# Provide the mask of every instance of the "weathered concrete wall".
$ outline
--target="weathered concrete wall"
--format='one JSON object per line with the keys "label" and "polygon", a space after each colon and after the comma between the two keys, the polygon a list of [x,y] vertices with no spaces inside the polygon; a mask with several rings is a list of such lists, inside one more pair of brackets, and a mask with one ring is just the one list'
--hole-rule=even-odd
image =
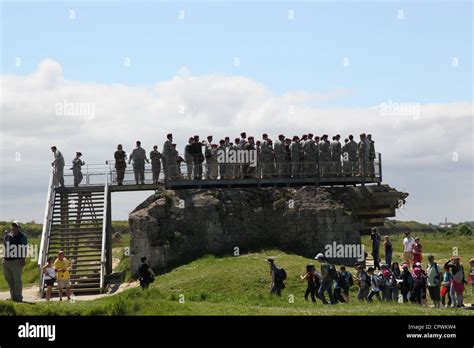
{"label": "weathered concrete wall", "polygon": [[[154,269],[163,270],[182,264],[209,253],[220,255],[233,253],[235,247],[240,248],[240,253],[267,248],[275,248],[313,258],[317,252],[323,252],[326,245],[335,242],[339,244],[360,244],[360,232],[367,228],[363,218],[353,212],[381,209],[392,209],[394,216],[395,208],[406,195],[386,186],[368,189],[350,187],[344,188],[326,188],[304,187],[295,189],[291,188],[263,188],[161,191],[150,197],[136,208],[129,216],[131,231],[131,261],[132,271],[136,272],[142,256],[147,256]],[[351,265],[356,260],[351,258],[334,260]]]}

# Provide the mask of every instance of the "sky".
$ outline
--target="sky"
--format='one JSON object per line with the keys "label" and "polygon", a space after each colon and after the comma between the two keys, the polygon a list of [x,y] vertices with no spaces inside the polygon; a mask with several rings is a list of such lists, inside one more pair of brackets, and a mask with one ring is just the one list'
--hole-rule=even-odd
{"label": "sky", "polygon": [[[80,150],[88,164],[101,163],[111,158],[117,143],[122,143],[129,153],[138,138],[148,151],[156,143],[161,150],[166,133],[172,132],[181,151],[188,137],[194,134],[235,137],[242,131],[258,136],[266,131],[274,140],[279,132],[291,136],[311,132],[317,135],[373,133],[377,151],[382,153],[384,183],[410,194],[406,206],[397,213],[397,219],[437,223],[447,218],[453,222],[473,220],[473,138],[472,3],[456,1],[355,1],[257,2],[231,1],[157,2],[141,1],[25,2],[1,1],[0,108],[0,220],[42,221],[51,159],[50,145],[57,145],[68,161]],[[113,219],[127,219],[129,212],[150,193],[113,193]],[[62,116],[57,106],[67,104],[92,106],[93,114],[78,112]]]}

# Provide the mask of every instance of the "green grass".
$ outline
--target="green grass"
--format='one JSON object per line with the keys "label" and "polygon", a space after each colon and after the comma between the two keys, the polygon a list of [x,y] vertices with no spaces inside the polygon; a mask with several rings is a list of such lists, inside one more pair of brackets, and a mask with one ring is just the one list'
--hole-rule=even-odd
{"label": "green grass", "polygon": [[[206,256],[158,277],[149,290],[131,289],[117,295],[88,302],[57,303],[16,304],[0,300],[0,315],[7,315],[471,315],[473,311],[454,309],[438,309],[409,304],[374,303],[370,304],[353,301],[347,304],[340,304],[333,306],[323,306],[319,301],[316,305],[304,301],[305,283],[299,279],[299,275],[304,271],[305,265],[315,261],[303,257],[274,250],[270,250],[235,257],[231,256],[219,258],[212,256]],[[274,256],[277,263],[287,269],[288,277],[282,298],[269,295],[269,280],[268,266],[265,261],[268,256]],[[351,299],[355,298],[356,286],[351,291]],[[473,296],[469,294],[466,298],[466,303]]]}
{"label": "green grass", "polygon": [[[374,303],[370,304],[353,301],[347,304],[339,304],[335,306],[323,306],[319,301],[316,305],[304,301],[303,296],[306,286],[299,278],[307,263],[318,264],[314,260],[276,250],[269,250],[235,257],[231,256],[223,257],[207,256],[159,276],[149,290],[131,289],[116,295],[92,301],[77,301],[73,303],[51,303],[17,304],[0,300],[0,315],[473,315],[474,311],[455,309],[438,309],[409,304]],[[452,256],[453,248],[457,248],[467,272],[469,268],[466,262],[474,254],[474,238],[470,236],[449,236],[439,233],[419,233],[425,256],[423,264],[426,268],[426,255],[432,252],[440,265]],[[266,259],[269,255],[275,257],[277,264],[287,269],[288,277],[283,295],[279,298],[268,294],[270,279]],[[114,244],[114,256],[121,259],[115,271],[125,273],[125,279],[130,279],[129,257],[122,255],[129,242],[129,235],[123,235],[120,242]],[[38,278],[36,262],[28,261],[23,277],[25,284],[35,284]],[[402,242],[404,235],[390,235],[394,248],[394,260],[402,261]],[[474,297],[469,286],[465,293],[465,303],[474,303]],[[6,283],[0,268],[0,289],[7,289]],[[363,236],[362,240],[370,253],[370,236]],[[357,288],[353,286],[350,298],[355,299]],[[354,273],[354,268],[348,267],[349,272]]]}

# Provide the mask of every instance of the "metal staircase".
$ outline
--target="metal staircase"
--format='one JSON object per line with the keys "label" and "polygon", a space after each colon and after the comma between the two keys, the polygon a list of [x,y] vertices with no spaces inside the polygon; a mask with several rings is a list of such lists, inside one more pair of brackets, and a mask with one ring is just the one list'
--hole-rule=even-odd
{"label": "metal staircase", "polygon": [[[105,274],[110,271],[108,266],[111,256],[106,247],[108,243],[108,229],[110,225],[110,194],[108,188],[108,174],[105,173],[105,186],[95,186],[55,188],[51,180],[49,189],[38,264],[40,268],[40,291],[43,295],[45,288],[41,269],[49,256],[56,258],[60,250],[64,251],[66,258],[73,262],[70,271],[72,292],[76,294],[102,293],[105,287],[104,280]],[[57,292],[56,286],[52,292]]]}

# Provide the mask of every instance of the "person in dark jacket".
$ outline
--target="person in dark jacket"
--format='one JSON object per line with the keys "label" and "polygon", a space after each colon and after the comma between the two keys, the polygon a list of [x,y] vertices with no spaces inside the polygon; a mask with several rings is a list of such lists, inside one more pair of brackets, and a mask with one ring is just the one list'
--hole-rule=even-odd
{"label": "person in dark jacket", "polygon": [[206,145],[202,142],[201,142],[198,135],[194,135],[194,141],[189,147],[189,154],[192,156],[194,165],[194,179],[197,180],[201,180],[202,178],[202,172],[203,168],[204,156],[202,151],[202,147]]}
{"label": "person in dark jacket", "polygon": [[281,269],[276,266],[273,258],[268,258],[267,261],[269,263],[270,267],[270,273],[272,280],[270,287],[271,288],[270,293],[272,294],[276,294],[277,296],[281,296],[281,291],[285,288],[284,279]]}
{"label": "person in dark jacket", "polygon": [[141,288],[143,289],[147,289],[152,282],[154,281],[155,277],[155,275],[153,271],[147,262],[147,258],[145,256],[141,258],[141,264],[139,267],[138,272],[140,276],[140,280],[139,278]]}

